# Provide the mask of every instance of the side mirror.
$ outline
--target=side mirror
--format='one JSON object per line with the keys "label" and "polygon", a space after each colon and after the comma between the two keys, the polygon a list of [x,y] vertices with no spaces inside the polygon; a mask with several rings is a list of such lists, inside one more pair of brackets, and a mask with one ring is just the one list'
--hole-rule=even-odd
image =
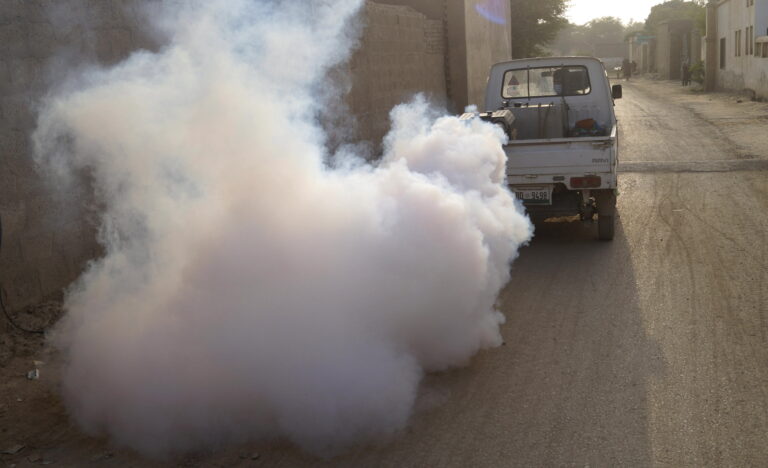
{"label": "side mirror", "polygon": [[621,99],[623,96],[623,90],[622,85],[613,85],[612,88],[612,95],[613,99]]}

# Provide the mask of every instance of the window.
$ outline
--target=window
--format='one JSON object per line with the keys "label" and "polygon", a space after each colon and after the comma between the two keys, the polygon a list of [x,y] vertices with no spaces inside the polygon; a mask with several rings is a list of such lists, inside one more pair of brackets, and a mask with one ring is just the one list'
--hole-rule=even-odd
{"label": "window", "polygon": [[753,55],[754,51],[752,46],[753,44],[752,26],[745,28],[744,54],[746,56]]}
{"label": "window", "polygon": [[580,66],[565,66],[561,67],[546,67],[512,70],[506,72],[503,81],[502,97],[506,99],[585,95],[591,93],[591,85],[586,67]]}
{"label": "window", "polygon": [[736,57],[742,56],[741,55],[741,30],[737,30],[735,33],[735,42],[734,44],[735,48],[734,52]]}
{"label": "window", "polygon": [[720,67],[721,69],[725,69],[726,65],[726,38],[721,38],[720,41]]}

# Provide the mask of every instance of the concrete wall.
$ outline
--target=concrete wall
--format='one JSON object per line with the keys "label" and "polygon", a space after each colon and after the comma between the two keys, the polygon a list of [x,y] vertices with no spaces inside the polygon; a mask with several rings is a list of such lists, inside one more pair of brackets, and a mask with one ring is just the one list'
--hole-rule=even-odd
{"label": "concrete wall", "polygon": [[[707,32],[717,38],[717,67],[710,67],[716,74],[716,88],[741,91],[748,90],[758,97],[768,98],[768,58],[760,57],[750,54],[745,50],[746,30],[749,26],[754,26],[755,38],[768,35],[768,0],[755,0],[754,6],[747,6],[746,2],[738,0],[719,1],[713,8],[716,19],[713,23],[716,28],[715,32]],[[719,67],[720,47],[720,41],[724,37],[726,45],[725,53],[726,65],[724,69]],[[735,37],[736,31],[741,31],[741,54],[736,56]]]}
{"label": "concrete wall", "polygon": [[[490,21],[477,12],[476,7],[482,3],[488,3],[481,0],[466,0],[464,4],[466,52],[466,58],[465,62],[467,78],[466,88],[467,92],[466,101],[455,97],[454,102],[459,108],[472,104],[482,107],[485,101],[485,94],[489,71],[493,64],[511,59],[511,29],[509,23],[502,25]],[[502,14],[504,18],[510,18],[509,2],[499,2],[506,8]]]}
{"label": "concrete wall", "polygon": [[641,66],[641,48],[642,44],[640,42],[636,41],[634,37],[629,40],[628,46],[629,58],[630,62],[635,61],[638,65],[639,70]]}
{"label": "concrete wall", "polygon": [[[509,23],[499,24],[490,21],[479,13],[476,8],[483,0],[448,0],[446,14],[447,33],[449,56],[448,70],[449,74],[448,87],[449,98],[453,106],[452,111],[460,113],[467,105],[474,104],[482,107],[485,100],[485,88],[490,67],[495,63],[511,59],[511,31]],[[509,5],[502,1],[500,5],[505,9],[501,16],[510,19]]]}
{"label": "concrete wall", "polygon": [[658,27],[656,33],[656,55],[655,59],[656,71],[661,79],[670,79],[670,73],[671,35],[667,23]]}
{"label": "concrete wall", "polygon": [[661,23],[656,30],[656,55],[655,60],[656,70],[661,79],[681,79],[683,61],[692,64],[699,60],[701,51],[700,42],[692,39],[699,34],[693,29],[693,22],[686,20],[678,20]]}
{"label": "concrete wall", "polygon": [[[32,159],[30,137],[35,125],[34,107],[43,92],[56,81],[63,69],[77,65],[77,61],[115,62],[137,48],[153,46],[150,37],[139,32],[144,21],[134,8],[136,2],[129,0],[1,0],[0,5],[0,213],[3,225],[3,243],[0,255],[0,281],[7,294],[9,307],[17,309],[56,294],[78,276],[86,262],[97,254],[94,229],[85,216],[86,198],[71,204],[77,197],[66,197],[71,203],[63,204],[60,197],[37,171]],[[74,15],[61,15],[63,11],[80,13],[81,22],[59,19]]]}

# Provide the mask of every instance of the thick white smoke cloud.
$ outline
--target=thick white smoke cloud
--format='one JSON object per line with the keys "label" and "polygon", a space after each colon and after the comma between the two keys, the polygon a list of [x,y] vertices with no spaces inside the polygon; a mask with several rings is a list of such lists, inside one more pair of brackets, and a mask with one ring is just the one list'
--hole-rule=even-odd
{"label": "thick white smoke cloud", "polygon": [[166,25],[174,40],[159,53],[138,53],[114,68],[90,72],[46,102],[35,138],[41,160],[54,167],[89,172],[99,201],[105,257],[95,261],[68,294],[65,317],[54,340],[65,356],[64,398],[74,417],[85,428],[154,456],[264,437],[285,437],[316,453],[327,454],[356,442],[392,434],[407,424],[423,372],[463,365],[478,350],[499,345],[502,316],[493,306],[520,245],[531,239],[532,227],[504,185],[503,135],[495,126],[433,115],[421,99],[394,109],[384,158],[374,166],[350,155],[338,155],[335,169],[327,168],[323,133],[316,120],[325,72],[347,56],[355,40],[348,23],[360,7],[358,0],[270,1],[203,1]]}

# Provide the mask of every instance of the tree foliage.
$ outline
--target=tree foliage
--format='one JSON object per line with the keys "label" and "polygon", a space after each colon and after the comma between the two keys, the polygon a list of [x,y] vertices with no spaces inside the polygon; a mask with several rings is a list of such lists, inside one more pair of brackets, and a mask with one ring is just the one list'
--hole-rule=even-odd
{"label": "tree foliage", "polygon": [[671,20],[692,20],[695,27],[703,34],[706,27],[706,9],[704,0],[693,0],[689,1],[679,0],[670,0],[653,7],[645,23],[645,31],[650,34],[655,34],[657,27],[661,22]]}
{"label": "tree foliage", "polygon": [[592,20],[580,28],[581,34],[587,38],[591,42],[596,44],[601,43],[615,43],[624,41],[625,32],[625,28],[621,20],[615,17],[604,17]]}
{"label": "tree foliage", "polygon": [[568,24],[558,35],[557,39],[552,43],[551,48],[556,55],[584,55],[588,56],[601,55],[607,45],[611,49],[620,47],[624,44],[627,34],[642,29],[643,23],[631,23],[624,25],[621,20],[615,17],[601,17],[593,20],[583,25]]}
{"label": "tree foliage", "polygon": [[555,40],[559,31],[569,23],[564,15],[567,8],[567,0],[510,0],[511,6],[512,52],[513,58],[524,58],[545,55],[545,46]]}

